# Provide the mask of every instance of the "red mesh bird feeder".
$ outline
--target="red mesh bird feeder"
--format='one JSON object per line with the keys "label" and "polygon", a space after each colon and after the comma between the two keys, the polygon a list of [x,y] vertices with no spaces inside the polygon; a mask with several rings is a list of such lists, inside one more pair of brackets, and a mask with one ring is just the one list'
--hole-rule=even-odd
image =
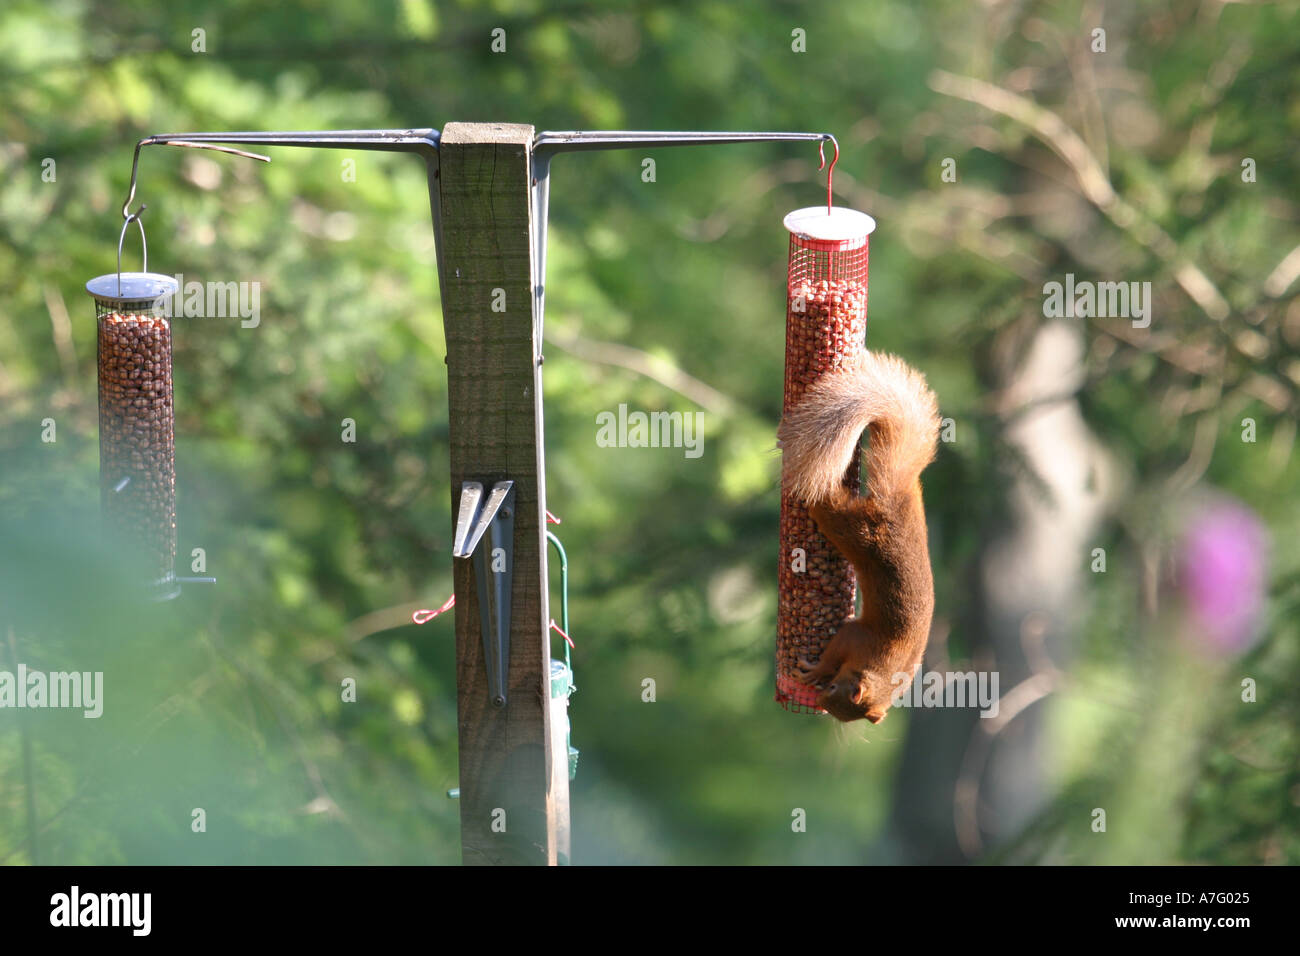
{"label": "red mesh bird feeder", "polygon": [[[865,347],[867,311],[868,239],[876,224],[870,216],[850,209],[819,206],[796,210],[785,217],[784,224],[790,233],[783,413],[800,403],[808,387],[823,375],[853,363]],[[819,531],[804,504],[782,489],[780,518],[780,552],[776,666],[776,700],[789,711],[822,713],[816,704],[817,691],[797,678],[799,658],[814,664],[844,621],[855,616],[855,576],[852,568]],[[856,494],[860,487],[860,462],[855,457],[842,482]]]}

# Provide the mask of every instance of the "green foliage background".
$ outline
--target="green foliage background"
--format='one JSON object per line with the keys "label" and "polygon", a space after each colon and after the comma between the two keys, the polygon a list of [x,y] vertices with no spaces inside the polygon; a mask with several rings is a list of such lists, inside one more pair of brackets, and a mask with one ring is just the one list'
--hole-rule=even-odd
{"label": "green foliage background", "polygon": [[[437,607],[451,590],[443,340],[423,167],[406,156],[275,149],[270,166],[183,150],[146,149],[140,164],[152,269],[200,280],[261,282],[261,325],[198,318],[177,323],[175,353],[180,553],[202,546],[219,585],[143,611],[99,539],[93,309],[82,284],[111,269],[134,141],[149,132],[441,126],[451,120],[529,122],[540,128],[831,130],[840,137],[839,202],[874,213],[869,342],[925,369],[960,434],[926,475],[940,618],[957,656],[970,653],[973,570],[1002,502],[1008,466],[990,369],[1042,320],[1042,282],[1065,273],[1154,283],[1154,335],[1129,341],[1085,322],[1088,380],[1077,401],[1129,481],[1097,544],[1111,554],[1107,573],[1088,576],[1065,688],[1050,704],[1050,794],[1024,834],[986,858],[1086,862],[1300,862],[1296,623],[1300,600],[1295,422],[1300,374],[1300,308],[1294,284],[1267,283],[1300,239],[1300,66],[1297,5],[904,2],[545,4],[538,0],[233,3],[8,0],[0,17],[0,627],[14,634],[0,661],[106,671],[106,716],[0,711],[0,861],[32,862],[31,805],[40,863],[458,862],[455,678],[450,620],[400,626],[412,606]],[[572,794],[577,863],[841,863],[900,859],[890,827],[908,714],[868,731],[785,714],[771,701],[779,463],[772,447],[781,398],[786,212],[824,195],[811,148],[762,145],[656,151],[657,182],[643,183],[639,152],[560,157],[553,172],[547,307],[546,418],[549,503],[570,556],[577,693],[570,708],[582,761]],[[1198,428],[1216,439],[1201,480],[1247,501],[1274,533],[1264,636],[1242,660],[1203,661],[1143,610],[1144,561],[1173,507],[1161,490],[1194,450]],[[1084,138],[1137,222],[1092,204],[1054,148],[1023,121],[937,91],[933,70],[984,80],[1057,114]],[[595,446],[595,414],[619,407],[695,411],[706,400],[704,456]],[[1227,317],[1208,317],[1176,279],[1188,260],[1204,271],[1230,306]],[[1258,704],[1239,702],[1243,676],[1259,681]],[[1109,833],[1090,832],[1092,808],[1108,807]],[[357,444],[339,442],[340,419],[356,419]],[[489,31],[507,29],[507,53],[490,53]],[[1243,417],[1259,422],[1259,442],[1239,441]],[[340,703],[339,682],[354,677],[359,702]],[[207,834],[190,833],[192,808],[207,810]],[[791,833],[793,807],[808,811],[808,833]],[[1088,49],[1097,24],[1108,29],[1105,54]],[[643,677],[657,679],[657,703],[640,701]],[[958,183],[941,181],[943,158],[957,158]],[[1241,158],[1255,159],[1259,181],[1242,183]],[[791,52],[794,28],[807,30],[808,53]],[[44,418],[57,421],[57,442],[40,441]]]}

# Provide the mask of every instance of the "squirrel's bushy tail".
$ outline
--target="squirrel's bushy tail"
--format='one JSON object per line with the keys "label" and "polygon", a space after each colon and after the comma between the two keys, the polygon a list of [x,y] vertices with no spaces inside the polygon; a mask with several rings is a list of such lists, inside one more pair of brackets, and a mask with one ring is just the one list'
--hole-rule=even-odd
{"label": "squirrel's bushy tail", "polygon": [[867,351],[853,367],[824,376],[808,389],[801,402],[784,417],[777,433],[783,451],[783,485],[794,497],[810,504],[822,502],[834,493],[858,449],[863,430],[871,428],[870,447],[867,454],[866,488],[871,496],[887,496],[908,487],[934,458],[940,425],[936,398],[921,374],[898,357]]}

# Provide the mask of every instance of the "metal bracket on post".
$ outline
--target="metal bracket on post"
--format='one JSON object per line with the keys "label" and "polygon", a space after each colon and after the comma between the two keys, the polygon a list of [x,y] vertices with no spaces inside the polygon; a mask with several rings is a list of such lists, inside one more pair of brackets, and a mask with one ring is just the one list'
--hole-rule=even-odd
{"label": "metal bracket on post", "polygon": [[[512,481],[497,481],[485,501],[483,483],[468,480],[462,483],[453,549],[453,558],[474,558],[482,641],[491,701],[499,709],[507,704],[507,679],[510,645],[511,604],[513,573],[514,485]],[[504,568],[499,571],[493,570],[493,557],[499,550],[504,556]]]}

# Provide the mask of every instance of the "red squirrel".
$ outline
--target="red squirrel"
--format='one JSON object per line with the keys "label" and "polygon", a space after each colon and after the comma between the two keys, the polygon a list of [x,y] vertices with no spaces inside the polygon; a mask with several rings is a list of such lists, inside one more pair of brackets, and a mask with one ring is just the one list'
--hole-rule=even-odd
{"label": "red squirrel", "polygon": [[[919,474],[935,457],[940,422],[936,400],[923,375],[895,356],[866,351],[851,367],[823,376],[808,389],[800,403],[785,415],[778,430],[785,489],[805,503],[821,532],[853,566],[862,595],[862,615],[843,624],[824,650],[816,665],[802,659],[802,681],[821,690],[816,704],[843,722],[865,718],[875,724],[883,720],[894,696],[908,686],[919,667],[928,639],[935,600]],[[841,484],[844,474],[859,451],[859,438],[866,429],[870,439],[866,455],[866,496],[859,497]]]}

